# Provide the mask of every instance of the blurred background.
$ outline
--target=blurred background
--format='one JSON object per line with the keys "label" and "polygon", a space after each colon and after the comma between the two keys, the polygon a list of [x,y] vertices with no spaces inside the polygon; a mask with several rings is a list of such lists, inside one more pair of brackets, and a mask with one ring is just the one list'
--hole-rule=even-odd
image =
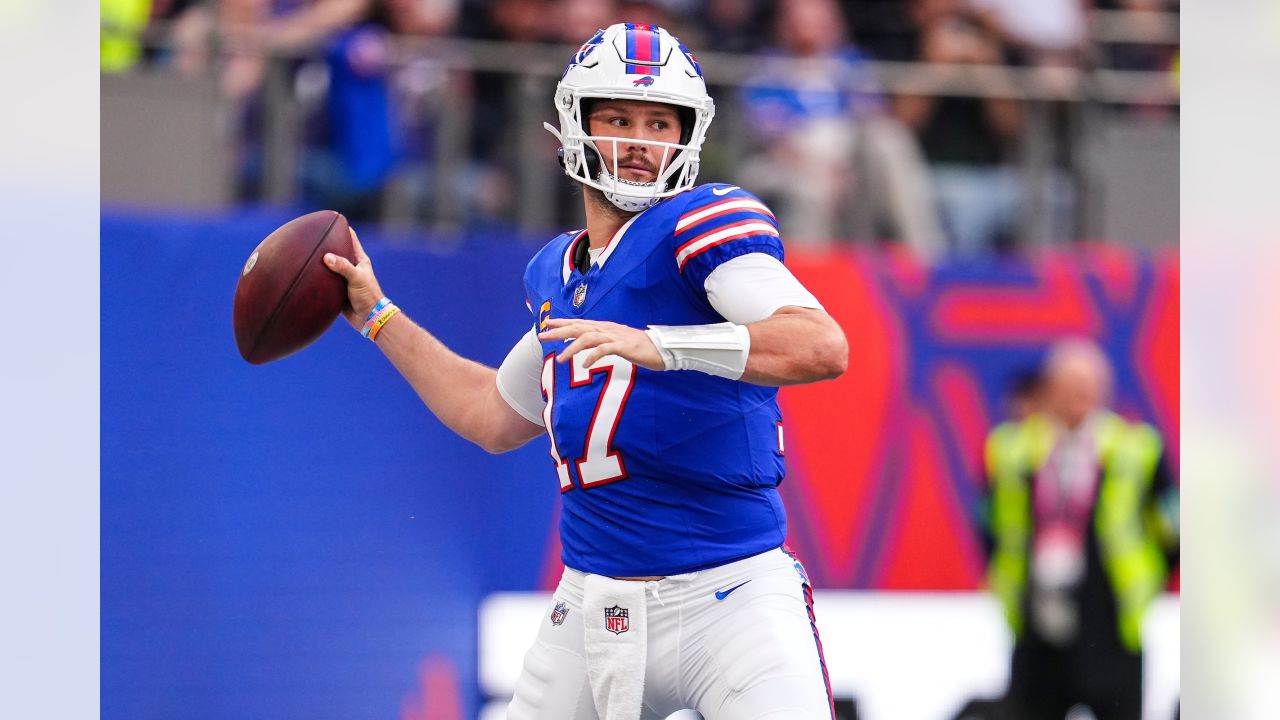
{"label": "blurred background", "polygon": [[[556,165],[550,95],[571,54],[598,28],[623,20],[666,26],[696,53],[717,104],[699,179],[739,183],[768,202],[781,220],[790,268],[817,294],[850,337],[850,371],[837,381],[783,390],[790,539],[818,589],[816,609],[841,718],[899,719],[1006,718],[1015,647],[1025,650],[1036,613],[1025,596],[1006,607],[998,591],[1002,533],[992,439],[999,424],[1063,412],[1069,393],[1157,431],[1161,446],[1140,522],[1160,556],[1143,572],[1160,594],[1142,607],[1142,718],[1174,718],[1179,694],[1177,531],[1179,432],[1179,3],[1154,0],[672,0],[641,3],[575,0],[101,0],[102,716],[109,718],[495,718],[558,576],[557,500],[543,440],[493,458],[443,429],[378,354],[340,327],[300,354],[260,368],[242,362],[231,338],[231,299],[243,260],[269,231],[300,213],[328,207],[349,215],[397,303],[461,354],[495,366],[528,325],[520,279],[526,261],[548,237],[581,223],[581,195]],[[1074,385],[1058,376],[1054,347],[1092,357],[1080,338],[1101,352]],[[1073,702],[1055,718],[1106,718],[1104,711]],[[1071,681],[1090,687],[1112,667],[1101,662]],[[1079,610],[1121,616],[1111,595]]]}
{"label": "blurred background", "polygon": [[102,1],[102,198],[113,205],[223,209],[251,205],[337,208],[352,219],[421,230],[420,244],[450,242],[459,234],[489,231],[542,235],[577,221],[581,203],[555,164],[555,140],[540,125],[553,117],[548,100],[573,50],[598,28],[624,17],[667,26],[697,53],[719,110],[703,164],[704,177],[748,186],[778,209],[788,240],[803,246],[899,244],[926,260],[1073,246],[1091,240],[1154,249],[1176,247],[1178,195],[1178,5],[1166,0],[667,0],[658,3],[593,0],[106,0]]}

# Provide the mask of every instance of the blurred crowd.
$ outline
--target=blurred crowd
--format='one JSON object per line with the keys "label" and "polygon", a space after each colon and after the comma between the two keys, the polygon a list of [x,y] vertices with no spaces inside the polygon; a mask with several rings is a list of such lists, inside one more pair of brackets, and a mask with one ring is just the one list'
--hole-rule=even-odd
{"label": "blurred crowd", "polygon": [[[355,218],[399,219],[430,224],[443,207],[435,199],[448,183],[449,209],[463,225],[514,223],[536,172],[555,174],[554,141],[537,126],[553,116],[550,100],[555,78],[543,75],[528,83],[519,66],[463,69],[402,49],[457,39],[575,48],[599,28],[621,20],[658,24],[669,29],[696,53],[738,59],[738,71],[717,75],[717,62],[703,62],[719,112],[706,148],[702,179],[740,183],[774,206],[789,242],[823,244],[850,238],[899,241],[925,259],[1018,249],[1019,243],[1060,244],[1080,238],[1080,170],[1076,165],[1081,119],[1081,70],[1138,70],[1151,74],[1151,97],[1160,97],[1177,78],[1177,44],[1160,30],[1179,9],[1175,0],[411,0],[102,0],[104,72],[146,66],[189,75],[216,75],[224,96],[238,111],[241,199],[262,200],[264,91],[274,57],[288,56],[285,87],[299,107],[301,155],[296,176],[300,204],[336,208]],[[1176,103],[1144,102],[1141,84],[1130,102],[1109,104],[1106,110],[1164,122],[1177,113]],[[538,217],[549,227],[572,224],[581,207],[566,191],[538,196],[552,207]],[[1097,10],[1123,10],[1123,33],[1098,33]],[[465,152],[442,154],[440,139],[465,146]],[[461,132],[445,116],[465,107]],[[1028,100],[1026,77],[1034,77],[1034,102]],[[522,114],[521,103],[544,103]]]}

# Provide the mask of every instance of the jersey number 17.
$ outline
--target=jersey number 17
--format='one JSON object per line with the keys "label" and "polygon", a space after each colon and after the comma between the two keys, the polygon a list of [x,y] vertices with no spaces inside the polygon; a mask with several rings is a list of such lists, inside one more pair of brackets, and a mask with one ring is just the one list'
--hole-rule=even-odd
{"label": "jersey number 17", "polygon": [[[626,479],[627,474],[621,454],[613,449],[612,444],[622,413],[635,381],[635,366],[629,361],[613,354],[598,360],[590,370],[583,366],[582,359],[585,353],[579,353],[572,358],[569,391],[592,386],[598,374],[605,377],[587,432],[582,457],[574,461],[583,489]],[[555,396],[554,354],[549,354],[544,359],[541,379],[542,389],[546,402],[543,412],[543,420],[550,439],[550,454],[556,469],[562,494],[574,488],[569,469],[569,459],[563,456],[555,435],[552,419]]]}

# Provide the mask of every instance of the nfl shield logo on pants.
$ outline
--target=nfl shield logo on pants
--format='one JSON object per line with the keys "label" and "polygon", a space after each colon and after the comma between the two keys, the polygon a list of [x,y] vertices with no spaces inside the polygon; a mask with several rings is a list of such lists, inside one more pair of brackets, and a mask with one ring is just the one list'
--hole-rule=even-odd
{"label": "nfl shield logo on pants", "polygon": [[553,625],[558,626],[563,623],[569,611],[565,602],[561,601],[556,603],[550,616],[550,620]]}
{"label": "nfl shield logo on pants", "polygon": [[615,606],[604,609],[605,623],[605,629],[615,634],[620,634],[626,632],[629,628],[629,613],[628,609]]}

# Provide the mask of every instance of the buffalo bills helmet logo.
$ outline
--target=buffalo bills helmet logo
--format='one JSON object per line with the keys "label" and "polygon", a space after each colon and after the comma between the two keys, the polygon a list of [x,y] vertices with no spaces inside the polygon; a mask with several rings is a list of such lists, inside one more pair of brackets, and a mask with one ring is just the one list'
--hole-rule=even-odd
{"label": "buffalo bills helmet logo", "polygon": [[565,74],[575,66],[583,63],[589,57],[596,47],[600,45],[604,39],[604,30],[600,30],[580,47],[571,60],[565,70]]}
{"label": "buffalo bills helmet logo", "polygon": [[678,44],[679,49],[685,56],[691,65],[698,78],[703,76],[700,65],[693,53],[686,48],[682,42]]}
{"label": "buffalo bills helmet logo", "polygon": [[646,87],[650,86],[654,84],[654,80],[652,76],[645,76],[640,78],[633,81],[633,86],[641,86]]}

